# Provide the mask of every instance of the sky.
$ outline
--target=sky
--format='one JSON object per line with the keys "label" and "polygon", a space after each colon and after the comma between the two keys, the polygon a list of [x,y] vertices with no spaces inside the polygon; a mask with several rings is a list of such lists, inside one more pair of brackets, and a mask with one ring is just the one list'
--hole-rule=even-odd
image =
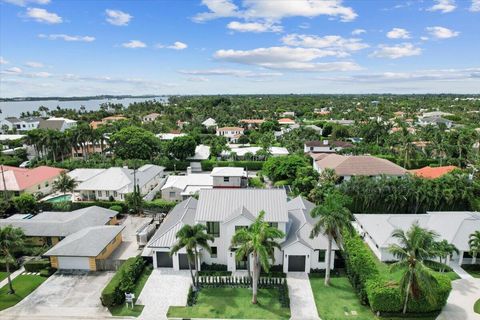
{"label": "sky", "polygon": [[0,97],[113,95],[214,94],[366,93],[480,93],[480,0],[207,0],[123,0],[119,1],[67,0],[0,0]]}

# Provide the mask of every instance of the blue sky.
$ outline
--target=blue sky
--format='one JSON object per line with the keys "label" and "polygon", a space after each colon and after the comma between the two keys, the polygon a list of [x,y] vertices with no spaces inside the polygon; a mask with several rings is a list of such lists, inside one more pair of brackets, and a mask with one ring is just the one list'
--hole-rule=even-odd
{"label": "blue sky", "polygon": [[0,0],[0,96],[74,96],[104,94],[207,94],[230,93],[441,93],[480,93],[480,0],[343,0],[185,0],[181,1],[127,0],[116,1],[70,0]]}

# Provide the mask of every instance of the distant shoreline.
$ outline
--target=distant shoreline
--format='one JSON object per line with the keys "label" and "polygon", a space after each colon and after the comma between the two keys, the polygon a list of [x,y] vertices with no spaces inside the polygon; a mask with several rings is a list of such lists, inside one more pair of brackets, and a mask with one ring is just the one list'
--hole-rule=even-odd
{"label": "distant shoreline", "polygon": [[60,101],[78,101],[93,100],[116,99],[120,100],[121,99],[131,99],[154,98],[162,95],[103,95],[99,95],[97,96],[83,96],[61,97],[57,96],[47,97],[24,97],[4,98],[0,98],[0,102],[10,102],[33,101],[45,101],[49,100]]}

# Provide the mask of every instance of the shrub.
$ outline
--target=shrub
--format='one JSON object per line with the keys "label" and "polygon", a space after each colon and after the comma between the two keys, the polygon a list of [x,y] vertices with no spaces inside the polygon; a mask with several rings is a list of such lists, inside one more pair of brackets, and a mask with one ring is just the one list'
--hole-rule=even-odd
{"label": "shrub", "polygon": [[54,268],[48,267],[48,268],[40,270],[40,276],[45,277],[49,277],[54,274],[57,270]]}
{"label": "shrub", "polygon": [[275,182],[274,185],[276,187],[281,187],[286,186],[290,184],[290,181],[288,180],[279,180]]}
{"label": "shrub", "polygon": [[263,188],[265,187],[261,180],[258,177],[248,178],[249,186],[249,187],[258,188]]}
{"label": "shrub", "polygon": [[112,205],[112,206],[108,208],[111,210],[116,211],[120,213],[121,211],[122,213],[123,207],[119,205]]}
{"label": "shrub", "polygon": [[136,281],[141,274],[145,266],[145,262],[142,257],[132,257],[124,262],[111,280],[103,290],[100,298],[103,305],[109,307],[122,304],[125,299],[125,293],[133,291]]}
{"label": "shrub", "polygon": [[201,266],[201,270],[204,271],[227,271],[227,265],[222,264],[218,264],[214,263],[210,264],[202,263]]}
{"label": "shrub", "polygon": [[41,271],[43,269],[50,267],[50,260],[48,259],[41,259],[39,260],[31,260],[25,263],[24,266],[25,270],[28,272],[32,272],[36,273]]}
{"label": "shrub", "polygon": [[262,161],[223,161],[207,160],[203,160],[205,161],[201,161],[202,170],[205,171],[210,171],[215,167],[240,167],[244,168],[248,170],[253,170],[255,171],[262,170],[264,162]]}
{"label": "shrub", "polygon": [[[17,261],[12,261],[9,264],[9,268],[11,273],[19,268]],[[0,271],[6,272],[6,263],[4,259],[5,258],[0,258]]]}

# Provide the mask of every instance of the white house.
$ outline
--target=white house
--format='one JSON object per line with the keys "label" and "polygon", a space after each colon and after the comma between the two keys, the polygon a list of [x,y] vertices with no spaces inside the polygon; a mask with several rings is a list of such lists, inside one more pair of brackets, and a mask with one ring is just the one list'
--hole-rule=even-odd
{"label": "white house", "polygon": [[169,140],[173,140],[174,138],[186,136],[186,134],[184,133],[160,133],[155,136],[161,140],[165,140],[163,141]]}
{"label": "white house", "polygon": [[161,189],[162,199],[173,201],[179,201],[184,200],[198,193],[202,189],[209,189],[213,188],[213,177],[209,174],[196,173],[194,174],[189,174],[185,176],[180,176],[170,175]]}
{"label": "white house", "polygon": [[444,124],[449,130],[453,125],[453,121],[443,118],[439,116],[433,116],[431,117],[425,117],[419,118],[418,123],[420,126],[424,126],[431,125],[438,126],[442,124]]}
{"label": "white house", "polygon": [[156,121],[157,118],[161,117],[161,114],[157,113],[151,113],[142,117],[142,121],[143,123],[147,123]]}
{"label": "white house", "polygon": [[32,130],[38,128],[39,124],[42,119],[38,117],[28,117],[22,118],[12,117],[8,117],[1,121],[2,132],[4,127],[9,129],[8,130],[10,131],[15,129],[15,130],[20,132]]}
{"label": "white house", "polygon": [[349,142],[339,141],[324,140],[322,141],[308,141],[304,143],[304,152],[307,153],[335,153],[342,150],[344,148],[354,147],[353,146],[353,144]]}
{"label": "white house", "polygon": [[52,117],[50,118],[45,120],[41,120],[38,126],[39,129],[49,129],[58,131],[63,132],[68,129],[75,127],[77,125],[77,121],[61,117]]}
{"label": "white house", "polygon": [[[309,272],[313,269],[326,269],[326,252],[328,245],[327,239],[323,234],[310,240],[310,233],[316,220],[310,217],[310,213],[315,205],[300,197],[288,201],[286,192],[282,189],[211,189],[199,191],[199,199],[189,198],[178,204],[167,216],[145,248],[142,255],[153,257],[154,267],[172,268],[175,270],[188,269],[188,263],[185,250],[180,250],[178,254],[170,256],[169,252],[171,247],[176,243],[176,232],[186,224],[204,224],[207,228],[207,232],[213,236],[214,240],[211,244],[212,254],[200,249],[199,263],[226,265],[228,271],[247,270],[247,258],[240,261],[235,260],[235,248],[231,248],[231,239],[237,229],[247,227],[252,223],[261,211],[265,211],[265,221],[276,227],[285,233],[285,237],[279,240],[280,249],[275,249],[273,265],[282,266],[284,272],[292,271]],[[339,247],[334,243],[332,249],[331,258],[331,267],[334,267],[334,253]]]}
{"label": "white house", "polygon": [[238,138],[242,135],[244,134],[244,128],[238,127],[224,127],[220,128],[216,128],[216,135],[225,137],[229,142],[233,142],[233,143],[237,142]]}
{"label": "white house", "polygon": [[378,258],[382,261],[393,261],[397,259],[388,251],[388,247],[396,241],[391,236],[393,231],[396,229],[408,230],[416,221],[422,227],[436,232],[439,236],[439,240],[446,240],[450,243],[454,244],[459,251],[459,254],[453,253],[452,263],[463,264],[471,264],[476,262],[469,253],[470,249],[468,244],[469,236],[474,232],[480,230],[480,212],[429,212],[426,214],[355,214],[355,226],[357,230]]}
{"label": "white house", "polygon": [[[244,158],[246,154],[250,153],[251,154],[256,155],[258,151],[262,150],[262,148],[260,147],[231,147],[230,150],[223,151],[222,153],[222,157],[229,157],[233,152],[240,159]],[[287,149],[283,147],[269,147],[269,152],[273,157],[280,156],[288,155],[289,153]]]}
{"label": "white house", "polygon": [[[134,191],[134,185],[138,186],[141,194],[146,195],[160,183],[164,175],[164,167],[148,164],[141,167],[136,170],[120,167],[112,167],[92,176],[79,184],[75,189],[75,195],[74,200],[79,201],[104,200],[108,201],[112,199],[120,201],[125,201],[125,195]],[[85,171],[82,175],[88,175]],[[137,179],[134,184],[134,177]]]}
{"label": "white house", "polygon": [[213,188],[239,188],[246,187],[248,184],[247,177],[246,173],[244,169],[240,167],[216,167],[212,169],[211,175],[213,178]]}
{"label": "white house", "polygon": [[206,127],[207,129],[211,128],[215,128],[215,129],[217,128],[217,124],[215,120],[216,119],[210,118],[206,119],[206,120],[202,122],[202,125]]}

